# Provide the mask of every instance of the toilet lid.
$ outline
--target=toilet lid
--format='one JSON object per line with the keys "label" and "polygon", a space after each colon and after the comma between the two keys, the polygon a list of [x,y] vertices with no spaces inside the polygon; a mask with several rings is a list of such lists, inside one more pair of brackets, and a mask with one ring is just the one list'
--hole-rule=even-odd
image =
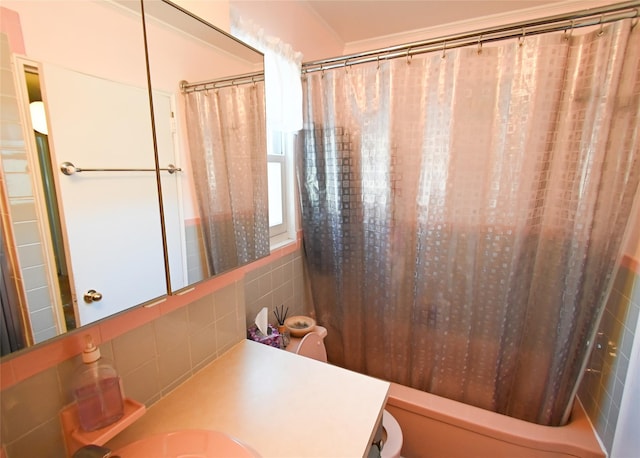
{"label": "toilet lid", "polygon": [[297,354],[324,362],[327,362],[327,358],[326,349],[324,345],[323,338],[317,332],[310,332],[303,337],[296,352]]}
{"label": "toilet lid", "polygon": [[384,410],[382,423],[386,433],[386,440],[383,445],[381,452],[381,458],[396,458],[400,457],[403,441],[402,431],[398,422],[390,413]]}

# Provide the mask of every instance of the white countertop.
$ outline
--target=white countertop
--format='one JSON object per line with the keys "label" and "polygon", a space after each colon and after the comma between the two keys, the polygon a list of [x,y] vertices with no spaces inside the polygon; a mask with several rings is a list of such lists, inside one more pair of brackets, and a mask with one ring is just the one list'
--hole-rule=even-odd
{"label": "white countertop", "polygon": [[113,451],[129,443],[152,434],[189,429],[210,429],[224,432],[246,443],[264,457],[360,457],[366,455],[385,404],[390,383],[248,340],[243,340],[168,395],[150,407],[143,417],[105,445]]}

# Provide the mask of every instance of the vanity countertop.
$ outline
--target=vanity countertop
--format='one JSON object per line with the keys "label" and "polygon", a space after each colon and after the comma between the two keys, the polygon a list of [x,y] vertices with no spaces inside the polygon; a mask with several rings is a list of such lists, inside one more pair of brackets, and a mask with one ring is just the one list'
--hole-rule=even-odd
{"label": "vanity countertop", "polygon": [[358,457],[366,455],[385,404],[390,383],[251,341],[243,340],[148,409],[144,416],[105,445],[115,451],[126,444],[153,434],[189,429],[210,429],[224,432],[247,444],[264,457]]}

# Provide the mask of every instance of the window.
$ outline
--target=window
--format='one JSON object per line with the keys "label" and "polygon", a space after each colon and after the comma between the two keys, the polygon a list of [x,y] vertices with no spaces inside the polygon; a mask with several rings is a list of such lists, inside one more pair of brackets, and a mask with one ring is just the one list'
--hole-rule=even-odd
{"label": "window", "polygon": [[291,238],[295,238],[292,223],[295,219],[291,203],[293,194],[293,149],[295,134],[278,132],[272,132],[269,141],[270,150],[267,159],[268,185],[269,215],[270,236],[272,245],[276,244]]}
{"label": "window", "polygon": [[270,235],[274,236],[286,231],[285,220],[285,213],[286,205],[284,185],[284,177],[285,171],[284,156],[268,155],[268,187],[269,209],[269,219]]}

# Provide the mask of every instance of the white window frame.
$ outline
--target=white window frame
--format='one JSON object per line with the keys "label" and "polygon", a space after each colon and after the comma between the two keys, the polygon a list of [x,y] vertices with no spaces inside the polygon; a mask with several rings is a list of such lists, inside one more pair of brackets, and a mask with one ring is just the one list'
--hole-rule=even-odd
{"label": "white window frame", "polygon": [[282,215],[283,219],[282,223],[270,228],[270,243],[272,249],[290,242],[296,240],[296,210],[293,204],[295,200],[294,169],[294,149],[296,134],[292,133],[276,132],[271,132],[269,142],[269,153],[267,156],[267,163],[280,163],[282,181],[281,185],[282,205]]}

